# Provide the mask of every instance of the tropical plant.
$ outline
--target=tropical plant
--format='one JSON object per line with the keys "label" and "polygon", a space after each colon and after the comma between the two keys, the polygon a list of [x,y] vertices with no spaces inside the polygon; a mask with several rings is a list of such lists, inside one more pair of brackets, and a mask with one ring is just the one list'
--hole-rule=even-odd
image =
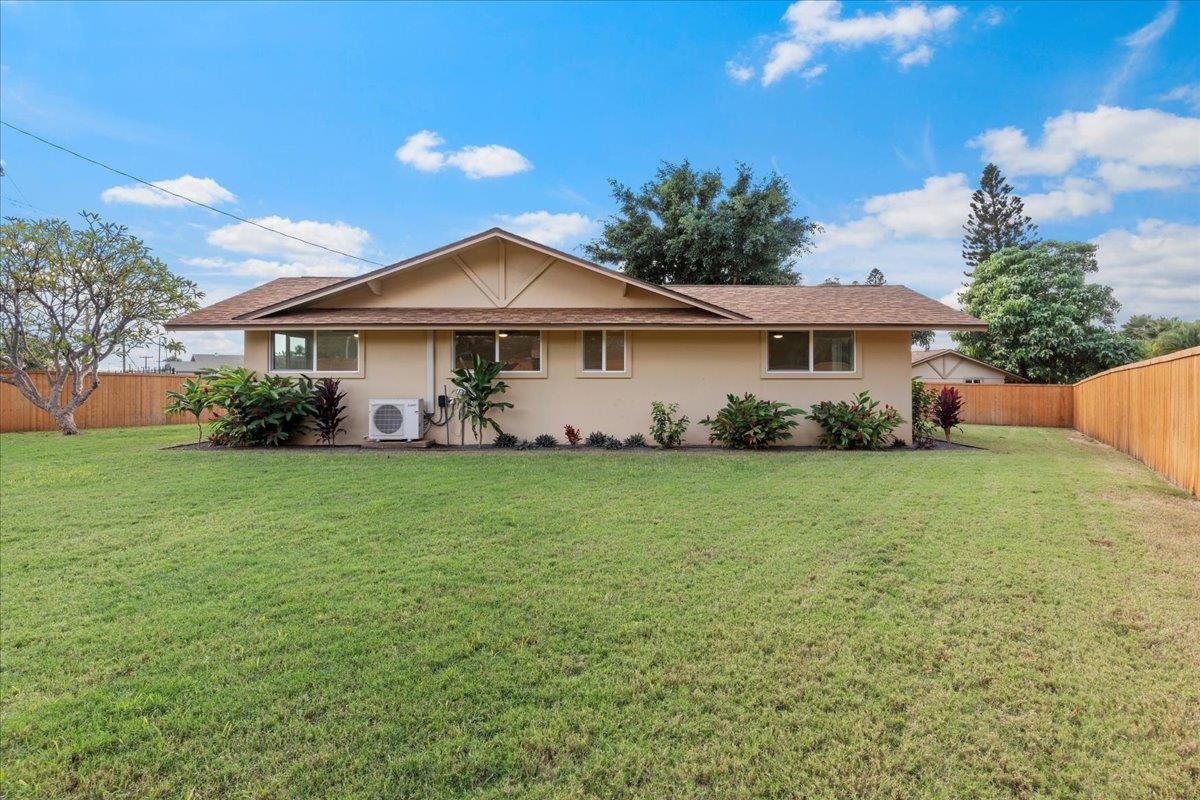
{"label": "tropical plant", "polygon": [[533,441],[534,447],[545,448],[552,448],[558,446],[558,440],[552,434],[540,434]]}
{"label": "tropical plant", "polygon": [[519,443],[519,439],[514,435],[506,433],[500,433],[494,438],[493,445],[498,448],[515,448]]}
{"label": "tropical plant", "polygon": [[630,276],[657,283],[720,284],[796,284],[800,278],[792,266],[796,257],[809,251],[820,226],[803,216],[796,216],[787,181],[775,172],[758,182],[747,165],[738,165],[736,178],[727,187],[719,171],[696,171],[686,160],[681,164],[663,163],[652,180],[636,191],[615,181],[610,182],[618,210],[597,239],[584,248],[595,261],[616,265]]}
{"label": "tropical plant", "polygon": [[603,446],[605,449],[612,450],[622,449],[623,445],[619,438],[611,436],[606,439]]}
{"label": "tropical plant", "polygon": [[945,387],[939,392],[932,416],[934,422],[943,430],[947,442],[950,442],[950,433],[953,428],[961,426],[961,413],[963,406],[963,400],[961,395],[955,387]]}
{"label": "tropical plant", "polygon": [[636,432],[628,436],[624,441],[624,446],[628,448],[647,447],[646,437],[641,432]]}
{"label": "tropical plant", "polygon": [[494,399],[507,391],[508,386],[503,380],[496,380],[503,368],[503,363],[484,359],[477,354],[472,354],[473,362],[469,368],[463,367],[452,371],[451,383],[458,389],[457,410],[461,421],[469,424],[480,449],[485,430],[490,428],[498,434],[504,433],[497,422],[491,418],[491,414],[513,407],[511,402]]}
{"label": "tropical plant", "polygon": [[318,380],[315,385],[315,392],[313,418],[318,441],[333,446],[338,433],[346,433],[342,425],[347,418],[345,413],[346,407],[342,402],[346,396],[345,392],[340,391],[340,380],[326,377]]}
{"label": "tropical plant", "polygon": [[671,449],[680,446],[687,428],[690,421],[686,415],[677,417],[678,407],[676,403],[665,404],[659,401],[651,401],[651,436],[660,448]]}
{"label": "tropical plant", "polygon": [[610,438],[609,435],[600,431],[593,431],[586,437],[585,444],[590,447],[603,447],[606,441]]}
{"label": "tropical plant", "polygon": [[294,378],[267,374],[260,379],[254,372],[242,367],[220,369],[206,378],[213,398],[213,406],[225,412],[217,415],[211,426],[210,439],[216,443],[240,446],[279,445],[308,431],[307,420],[315,411],[315,397],[312,380],[305,376]]}
{"label": "tropical plant", "polygon": [[[7,218],[0,227],[0,383],[12,384],[25,399],[51,416],[64,436],[79,433],[74,414],[100,384],[99,368],[105,359],[151,341],[165,320],[196,308],[201,295],[195,282],[173,274],[164,262],[153,256],[149,248],[123,226],[103,222],[96,214],[83,213],[84,226],[74,230],[68,222],[56,219],[34,220]],[[30,375],[34,371],[45,371],[47,380],[39,383]]]}
{"label": "tropical plant", "polygon": [[564,426],[564,435],[567,440],[569,445],[573,447],[578,445],[581,440],[580,430],[569,424]]}
{"label": "tropical plant", "polygon": [[1150,343],[1148,355],[1154,357],[1166,355],[1177,351],[1200,346],[1200,320],[1190,322],[1180,322],[1157,335]]}
{"label": "tropical plant", "polygon": [[842,450],[853,449],[879,449],[890,443],[894,438],[892,432],[904,422],[900,413],[889,405],[879,408],[880,402],[871,398],[869,392],[865,390],[853,396],[853,401],[826,401],[813,405],[804,417],[817,423],[822,430],[817,442],[823,447]]}
{"label": "tropical plant", "polygon": [[179,391],[167,390],[166,395],[168,402],[164,409],[166,414],[190,414],[194,417],[198,433],[197,446],[203,442],[203,425],[201,419],[204,413],[212,409],[213,405],[213,396],[205,381],[198,378],[191,378],[183,381]]}
{"label": "tropical plant", "polygon": [[934,408],[937,402],[937,392],[925,386],[924,382],[919,378],[912,378],[912,416],[913,444],[923,448],[932,446],[933,436],[938,429],[937,425],[931,419]]}
{"label": "tropical plant", "polygon": [[727,404],[713,417],[705,417],[699,423],[711,428],[709,440],[733,449],[760,449],[792,436],[791,432],[799,423],[794,417],[802,413],[800,409],[792,407],[783,402],[760,399],[751,393],[745,393],[740,397],[735,394],[727,394]]}

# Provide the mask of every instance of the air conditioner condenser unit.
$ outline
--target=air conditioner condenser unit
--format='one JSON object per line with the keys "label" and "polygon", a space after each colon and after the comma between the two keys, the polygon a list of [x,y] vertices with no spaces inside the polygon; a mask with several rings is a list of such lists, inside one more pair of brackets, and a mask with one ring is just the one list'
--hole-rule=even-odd
{"label": "air conditioner condenser unit", "polygon": [[416,398],[369,400],[368,439],[375,441],[397,440],[402,441],[415,441],[423,438],[427,425],[424,399]]}

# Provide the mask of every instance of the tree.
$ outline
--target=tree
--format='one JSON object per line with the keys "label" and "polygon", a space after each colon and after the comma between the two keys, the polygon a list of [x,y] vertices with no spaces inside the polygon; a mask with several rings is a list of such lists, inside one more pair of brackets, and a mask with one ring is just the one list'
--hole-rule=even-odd
{"label": "tree", "polygon": [[1109,286],[1087,282],[1087,276],[1096,272],[1096,246],[1088,243],[1046,241],[1026,249],[1011,247],[998,251],[977,266],[972,284],[962,293],[963,310],[989,324],[987,332],[961,332],[952,335],[964,353],[1036,382],[1073,382],[1100,371],[1138,359],[1138,344],[1113,329],[1114,317],[1120,306]]}
{"label": "tree", "polygon": [[[979,187],[972,195],[971,210],[964,228],[962,256],[967,265],[972,269],[998,251],[1010,247],[1026,248],[1038,242],[1037,227],[1024,212],[1023,200],[1013,193],[1013,189],[995,164],[989,163],[983,170]],[[970,277],[973,271],[969,270],[965,274]]]}
{"label": "tree", "polygon": [[587,254],[596,261],[621,267],[633,277],[661,284],[797,284],[800,278],[792,266],[795,257],[809,251],[819,226],[806,218],[795,216],[787,182],[775,173],[757,184],[748,165],[738,165],[735,182],[726,187],[719,171],[696,172],[686,160],[681,164],[663,163],[652,181],[636,192],[616,181],[609,182],[620,212],[607,222],[600,236],[585,247]]}
{"label": "tree", "polygon": [[[172,274],[141,240],[129,234],[124,226],[103,222],[97,215],[84,212],[84,226],[75,230],[63,219],[31,220],[7,218],[0,228],[0,368],[9,374],[0,375],[0,381],[15,386],[26,399],[51,415],[64,435],[79,433],[73,414],[99,385],[98,371],[102,360],[130,345],[147,342],[164,320],[197,308],[200,295],[194,282]],[[30,373],[35,369],[45,369],[49,386],[42,392]]]}
{"label": "tree", "polygon": [[877,268],[872,268],[867,277],[866,284],[872,286],[876,286],[885,285],[887,282],[883,272]]}
{"label": "tree", "polygon": [[1179,322],[1175,325],[1163,331],[1150,342],[1147,355],[1154,357],[1165,355],[1182,350],[1194,347],[1200,347],[1200,321],[1192,321],[1190,322]]}
{"label": "tree", "polygon": [[935,331],[931,330],[913,330],[911,333],[911,344],[914,348],[919,347],[926,351],[929,351],[935,339]]}
{"label": "tree", "polygon": [[1121,328],[1122,333],[1133,339],[1149,342],[1171,328],[1181,324],[1182,320],[1177,317],[1154,316],[1146,314],[1132,315]]}

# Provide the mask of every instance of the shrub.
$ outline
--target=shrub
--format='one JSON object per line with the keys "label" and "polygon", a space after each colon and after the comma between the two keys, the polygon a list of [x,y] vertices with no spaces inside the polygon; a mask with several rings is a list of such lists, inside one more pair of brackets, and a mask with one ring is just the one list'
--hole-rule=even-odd
{"label": "shrub", "polygon": [[213,408],[213,397],[207,382],[200,379],[187,379],[182,384],[179,392],[169,390],[165,393],[169,401],[163,410],[168,414],[190,414],[194,416],[198,432],[197,446],[203,441],[203,428],[201,420],[202,415]]}
{"label": "shrub", "polygon": [[813,405],[804,417],[817,423],[822,431],[818,439],[820,446],[835,449],[879,449],[893,439],[891,432],[904,422],[897,410],[889,405],[879,411],[879,402],[871,398],[869,392],[865,390],[855,395],[853,401],[826,401]]}
{"label": "shrub", "polygon": [[571,425],[568,424],[564,426],[564,435],[569,445],[573,447],[578,445],[581,440],[581,435],[578,429]]}
{"label": "shrub", "polygon": [[533,444],[534,446],[542,448],[550,448],[558,446],[558,441],[552,434],[542,434],[535,437]]}
{"label": "shrub", "polygon": [[480,448],[485,430],[490,427],[498,434],[503,433],[497,422],[490,417],[491,413],[513,407],[513,403],[492,399],[507,391],[508,384],[497,379],[504,366],[500,363],[483,359],[478,354],[474,354],[472,367],[453,369],[451,381],[458,391],[457,406],[460,420],[469,423]]}
{"label": "shrub", "polygon": [[239,446],[278,445],[308,431],[307,420],[315,411],[315,398],[312,380],[304,376],[297,378],[269,375],[258,378],[255,373],[242,367],[220,369],[206,379],[215,406],[225,412],[217,416],[212,425],[211,439],[217,443]]}
{"label": "shrub", "polygon": [[934,435],[938,428],[932,420],[933,409],[937,402],[937,392],[927,387],[920,378],[912,378],[912,414],[913,444],[919,447],[928,447],[932,446]]}
{"label": "shrub", "polygon": [[802,413],[800,409],[788,406],[785,402],[762,400],[749,392],[740,397],[734,394],[727,394],[727,404],[712,418],[706,417],[699,423],[711,428],[709,442],[718,442],[726,447],[738,449],[760,449],[792,436],[791,431],[800,423],[792,418]]}
{"label": "shrub", "polygon": [[629,435],[624,441],[624,446],[628,448],[641,447],[647,447],[646,437],[641,433],[639,432]]}
{"label": "shrub", "polygon": [[622,449],[622,442],[618,438],[610,436],[605,441],[603,447],[609,450]]}
{"label": "shrub", "polygon": [[586,441],[587,446],[594,447],[603,447],[608,439],[611,438],[606,434],[599,431],[593,431],[587,436]]}
{"label": "shrub", "polygon": [[316,382],[313,417],[318,441],[333,446],[335,442],[337,434],[346,432],[342,424],[347,418],[345,414],[346,406],[342,403],[347,393],[339,391],[340,380],[325,377]]}
{"label": "shrub", "polygon": [[952,428],[959,427],[961,422],[961,412],[963,405],[963,400],[961,395],[955,387],[944,387],[938,395],[936,404],[933,411],[933,421],[943,430],[947,442],[950,442],[950,433]]}
{"label": "shrub", "polygon": [[651,415],[652,419],[651,436],[658,445],[666,450],[680,446],[690,420],[686,415],[676,418],[679,406],[675,403],[665,404],[659,401],[653,401]]}
{"label": "shrub", "polygon": [[515,435],[504,433],[499,433],[495,438],[492,445],[498,448],[513,448],[517,446],[519,440]]}

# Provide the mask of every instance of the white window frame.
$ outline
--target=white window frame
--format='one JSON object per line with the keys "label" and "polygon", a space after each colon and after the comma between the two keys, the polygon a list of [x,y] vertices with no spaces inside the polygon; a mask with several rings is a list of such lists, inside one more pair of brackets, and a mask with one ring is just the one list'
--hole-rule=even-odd
{"label": "white window frame", "polygon": [[540,378],[546,376],[546,339],[545,332],[539,329],[531,330],[509,328],[511,329],[455,329],[451,331],[452,369],[458,369],[459,363],[456,341],[458,334],[470,334],[489,333],[493,334],[494,348],[493,360],[499,362],[499,347],[502,332],[511,330],[522,333],[534,333],[538,334],[539,352],[539,370],[502,370],[499,375],[511,378]]}
{"label": "white window frame", "polygon": [[[860,343],[857,330],[849,328],[783,328],[763,331],[761,340],[762,362],[762,378],[854,378],[861,377],[861,358]],[[853,369],[849,370],[826,370],[818,371],[814,369],[815,337],[816,333],[850,333],[852,337]],[[808,370],[778,370],[770,368],[769,346],[771,338],[776,334],[786,333],[808,333]]]}
{"label": "white window frame", "polygon": [[[622,378],[631,376],[631,336],[628,330],[586,329],[578,331],[577,344],[579,356],[577,364],[577,376],[587,378]],[[602,333],[601,354],[602,369],[589,369],[584,366],[584,338],[586,333]],[[610,333],[623,335],[624,344],[624,368],[620,370],[613,370],[607,369],[607,338]]]}
{"label": "white window frame", "polygon": [[[290,375],[340,375],[349,376],[362,374],[363,356],[363,338],[360,331],[352,329],[273,329],[268,332],[267,341],[269,372],[273,374]],[[356,353],[356,367],[352,370],[320,370],[316,369],[317,357],[317,335],[322,332],[351,332],[358,341]],[[275,365],[274,338],[275,334],[308,334],[312,336],[312,348],[311,369],[277,369]]]}

